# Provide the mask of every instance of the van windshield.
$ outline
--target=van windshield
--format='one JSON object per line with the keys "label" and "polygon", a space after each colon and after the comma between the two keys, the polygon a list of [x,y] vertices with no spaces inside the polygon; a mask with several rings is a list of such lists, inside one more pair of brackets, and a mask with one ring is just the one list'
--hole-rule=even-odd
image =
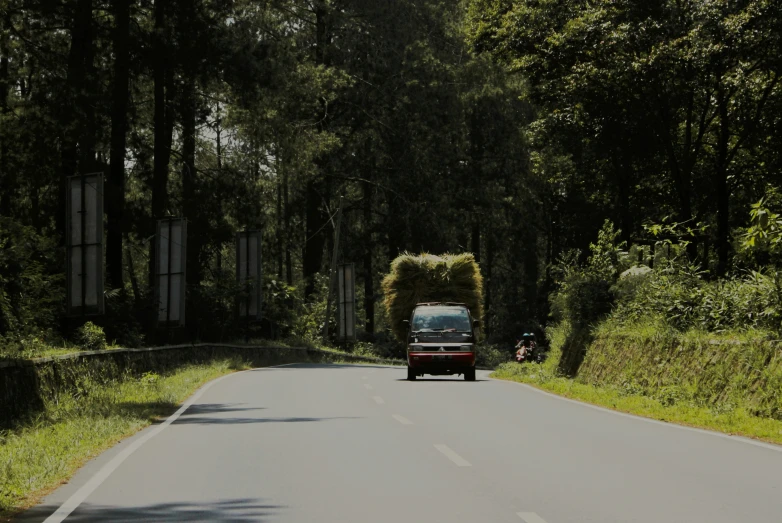
{"label": "van windshield", "polygon": [[467,309],[462,307],[425,307],[415,311],[412,323],[412,330],[416,332],[452,331],[453,332],[471,332],[471,326]]}

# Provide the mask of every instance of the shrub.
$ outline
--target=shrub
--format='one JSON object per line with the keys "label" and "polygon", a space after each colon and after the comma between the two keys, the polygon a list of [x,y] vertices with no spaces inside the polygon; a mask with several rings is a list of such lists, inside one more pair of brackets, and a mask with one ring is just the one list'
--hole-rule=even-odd
{"label": "shrub", "polygon": [[511,361],[512,358],[509,350],[505,350],[500,346],[489,344],[479,344],[475,346],[476,356],[476,366],[495,368],[504,363]]}
{"label": "shrub", "polygon": [[102,328],[89,321],[80,327],[77,331],[75,340],[80,346],[86,350],[92,351],[105,350],[107,346],[105,334]]}
{"label": "shrub", "polygon": [[597,242],[590,245],[590,254],[585,264],[578,264],[579,251],[571,251],[561,258],[556,271],[559,277],[559,287],[551,297],[555,321],[567,321],[576,330],[588,328],[608,314],[613,306],[613,297],[611,289],[617,279],[625,256],[617,239],[619,232],[615,231],[611,222],[606,221],[598,236]]}
{"label": "shrub", "polygon": [[613,319],[622,323],[633,323],[645,318],[654,317],[664,318],[665,323],[680,331],[696,329],[714,332],[733,330],[759,329],[779,332],[782,321],[782,293],[779,275],[753,272],[739,278],[727,279],[707,282],[698,274],[681,267],[658,270],[648,276],[638,287],[632,295],[621,300],[613,315]]}
{"label": "shrub", "polygon": [[64,278],[62,262],[59,258],[61,250],[57,249],[55,241],[36,232],[34,228],[22,226],[10,218],[0,217],[0,336],[8,342],[13,342],[30,335],[38,335],[39,332],[55,328],[62,311],[64,300]]}

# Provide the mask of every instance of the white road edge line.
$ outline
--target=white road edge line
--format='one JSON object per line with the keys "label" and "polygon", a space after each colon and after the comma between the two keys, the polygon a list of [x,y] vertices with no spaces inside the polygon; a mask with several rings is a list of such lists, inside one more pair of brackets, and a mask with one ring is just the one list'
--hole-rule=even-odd
{"label": "white road edge line", "polygon": [[368,390],[372,390],[372,386],[369,384],[364,384],[364,387]]}
{"label": "white road edge line", "polygon": [[374,396],[373,398],[376,403],[379,404],[383,404],[385,403],[383,399],[382,398],[378,396]]}
{"label": "white road edge line", "polygon": [[531,512],[520,512],[516,514],[525,522],[528,523],[546,523],[546,521],[535,513]]}
{"label": "white road edge line", "polygon": [[59,523],[63,521],[130,456],[144,444],[161,432],[174,421],[199,399],[201,395],[213,385],[226,378],[256,369],[249,370],[225,375],[205,384],[190,397],[179,409],[162,423],[131,443],[107,463],[93,476],[63,503],[57,510],[44,520],[44,523]]}
{"label": "white road edge line", "polygon": [[754,440],[747,437],[730,435],[706,429],[685,426],[672,422],[665,422],[637,415],[630,414],[618,411],[565,397],[539,389],[529,384],[514,381],[495,378],[488,378],[494,381],[507,383],[513,385],[518,385],[534,392],[560,400],[596,410],[640,421],[654,424],[671,428],[704,434],[740,443],[748,444],[777,452],[782,452],[782,446],[772,444]]}
{"label": "white road edge line", "polygon": [[471,464],[446,445],[442,444],[435,444],[434,447],[443,454],[447,457],[459,467],[471,467]]}
{"label": "white road edge line", "polygon": [[402,424],[405,425],[412,425],[413,423],[409,420],[406,418],[402,416],[397,414],[393,414],[392,417]]}

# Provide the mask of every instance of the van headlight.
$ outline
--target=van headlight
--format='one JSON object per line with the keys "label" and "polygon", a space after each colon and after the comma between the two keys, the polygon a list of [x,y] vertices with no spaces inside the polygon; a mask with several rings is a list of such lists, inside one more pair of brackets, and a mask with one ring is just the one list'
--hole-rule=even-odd
{"label": "van headlight", "polygon": [[419,345],[410,345],[409,347],[409,351],[414,352],[423,351],[423,346]]}
{"label": "van headlight", "polygon": [[465,352],[472,352],[474,346],[472,345],[463,345],[460,347],[460,351]]}

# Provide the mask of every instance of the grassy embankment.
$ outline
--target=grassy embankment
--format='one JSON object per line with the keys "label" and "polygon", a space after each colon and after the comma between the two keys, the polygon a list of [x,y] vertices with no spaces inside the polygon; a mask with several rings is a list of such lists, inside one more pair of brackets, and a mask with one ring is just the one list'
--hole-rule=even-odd
{"label": "grassy embankment", "polygon": [[719,336],[697,332],[680,333],[655,325],[637,326],[626,328],[606,323],[598,328],[575,379],[558,375],[557,365],[569,333],[566,325],[551,329],[552,347],[549,359],[543,365],[508,363],[501,365],[492,376],[497,378],[525,383],[570,398],[623,412],[669,422],[750,437],[782,445],[782,352],[777,344],[769,341],[762,333],[724,334]]}

